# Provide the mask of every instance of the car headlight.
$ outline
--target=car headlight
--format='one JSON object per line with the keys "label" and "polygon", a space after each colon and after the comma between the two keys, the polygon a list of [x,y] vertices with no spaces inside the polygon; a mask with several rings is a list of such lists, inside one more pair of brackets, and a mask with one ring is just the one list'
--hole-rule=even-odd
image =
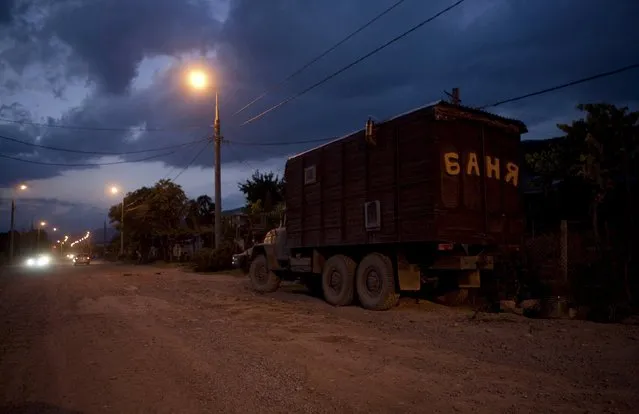
{"label": "car headlight", "polygon": [[49,264],[50,262],[50,258],[47,256],[42,256],[38,258],[36,263],[37,263],[38,266],[45,266]]}
{"label": "car headlight", "polygon": [[28,260],[27,258],[26,265],[29,266],[33,266],[37,263],[36,262],[33,258],[29,258]]}

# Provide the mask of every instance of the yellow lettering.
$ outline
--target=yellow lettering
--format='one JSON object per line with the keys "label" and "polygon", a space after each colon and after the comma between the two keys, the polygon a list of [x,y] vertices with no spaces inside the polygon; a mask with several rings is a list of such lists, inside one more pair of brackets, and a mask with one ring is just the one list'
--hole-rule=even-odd
{"label": "yellow lettering", "polygon": [[499,163],[499,159],[488,156],[486,156],[486,173],[487,177],[499,179],[500,177]]}
{"label": "yellow lettering", "polygon": [[512,183],[516,188],[518,185],[518,176],[519,168],[516,164],[509,162],[506,165],[507,174],[506,172],[505,182],[507,183],[512,181]]}
{"label": "yellow lettering", "polygon": [[476,153],[470,153],[468,159],[467,167],[465,172],[469,175],[473,175],[479,176],[480,174],[480,170]]}
{"label": "yellow lettering", "polygon": [[445,168],[446,172],[450,175],[458,175],[460,172],[459,155],[454,152],[444,153],[444,160]]}

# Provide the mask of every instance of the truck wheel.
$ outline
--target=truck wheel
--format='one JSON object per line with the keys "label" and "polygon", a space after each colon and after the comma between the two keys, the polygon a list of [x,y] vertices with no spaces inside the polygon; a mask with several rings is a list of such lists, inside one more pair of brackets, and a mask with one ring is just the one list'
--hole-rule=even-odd
{"label": "truck wheel", "polygon": [[276,291],[279,287],[281,281],[280,277],[273,272],[268,270],[267,261],[266,257],[263,255],[258,255],[252,260],[249,271],[249,276],[252,288],[256,291],[262,293],[268,293]]}
{"label": "truck wheel", "polygon": [[354,296],[354,282],[356,263],[349,257],[342,255],[336,255],[331,257],[325,262],[322,274],[322,288],[325,300],[330,304],[336,306],[347,306],[352,303]]}
{"label": "truck wheel", "polygon": [[395,283],[394,270],[391,260],[386,256],[377,253],[373,253],[366,256],[360,263],[357,269],[356,278],[356,285],[358,297],[363,307],[370,310],[386,310],[395,306],[399,298]]}

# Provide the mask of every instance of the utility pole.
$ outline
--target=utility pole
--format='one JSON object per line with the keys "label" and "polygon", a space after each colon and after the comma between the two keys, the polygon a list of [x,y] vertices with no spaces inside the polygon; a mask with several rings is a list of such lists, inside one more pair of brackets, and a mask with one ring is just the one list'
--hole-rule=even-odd
{"label": "utility pole", "polygon": [[215,110],[214,133],[215,169],[215,215],[214,220],[215,243],[214,248],[219,248],[221,245],[222,234],[221,221],[221,173],[221,156],[220,154],[222,137],[220,131],[219,104],[218,99],[218,93],[216,90],[215,97]]}
{"label": "utility pole", "polygon": [[12,198],[11,205],[10,231],[10,238],[9,259],[9,263],[13,263],[14,255],[14,234],[15,212],[15,199]]}
{"label": "utility pole", "polygon": [[124,254],[124,216],[125,200],[126,196],[123,196],[121,208],[121,212],[120,231],[120,256],[122,257]]}
{"label": "utility pole", "polygon": [[107,246],[107,223],[105,218],[104,222],[103,233],[103,254],[106,258]]}

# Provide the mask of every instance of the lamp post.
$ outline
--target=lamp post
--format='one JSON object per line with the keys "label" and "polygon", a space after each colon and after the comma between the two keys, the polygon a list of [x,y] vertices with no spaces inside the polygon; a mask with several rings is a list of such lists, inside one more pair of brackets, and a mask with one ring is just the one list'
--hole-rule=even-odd
{"label": "lamp post", "polygon": [[[120,232],[120,255],[121,257],[124,253],[124,217],[125,199],[126,197],[123,193],[121,204],[121,209]],[[116,186],[112,186],[110,190],[111,194],[116,195],[120,192],[120,189]]]}
{"label": "lamp post", "polygon": [[21,184],[16,187],[12,188],[11,192],[12,198],[11,202],[10,223],[10,237],[9,258],[9,262],[13,264],[14,252],[14,243],[15,221],[15,212],[16,208],[15,197],[16,190],[21,191],[26,191],[29,187],[25,184]]}
{"label": "lamp post", "polygon": [[[221,235],[222,231],[221,226],[221,144],[222,139],[220,125],[218,91],[215,87],[215,107],[214,130],[214,139],[215,165],[215,176],[214,180],[215,192],[215,215],[214,220],[215,248],[219,247],[221,243]],[[189,82],[192,87],[197,90],[204,90],[208,89],[209,83],[209,76],[207,72],[203,70],[199,70],[195,69],[190,71],[188,77]]]}
{"label": "lamp post", "polygon": [[36,249],[36,251],[38,251],[40,247],[40,235],[41,229],[45,227],[47,223],[45,221],[41,221],[37,227]]}

